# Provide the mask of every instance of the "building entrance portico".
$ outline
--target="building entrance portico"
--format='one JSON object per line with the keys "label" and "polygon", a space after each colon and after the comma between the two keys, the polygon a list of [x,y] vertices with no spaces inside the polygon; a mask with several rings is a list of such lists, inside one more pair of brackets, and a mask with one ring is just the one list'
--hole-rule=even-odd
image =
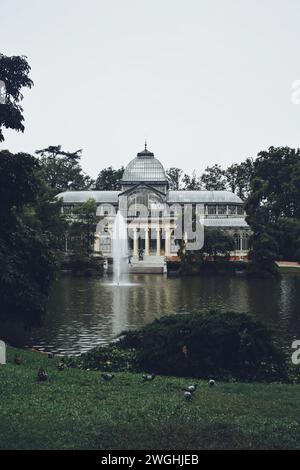
{"label": "building entrance portico", "polygon": [[128,229],[129,251],[132,256],[138,257],[141,249],[144,257],[155,256],[171,256],[171,236],[173,229],[166,227],[162,228],[159,224],[150,225],[140,222],[142,223],[132,226]]}

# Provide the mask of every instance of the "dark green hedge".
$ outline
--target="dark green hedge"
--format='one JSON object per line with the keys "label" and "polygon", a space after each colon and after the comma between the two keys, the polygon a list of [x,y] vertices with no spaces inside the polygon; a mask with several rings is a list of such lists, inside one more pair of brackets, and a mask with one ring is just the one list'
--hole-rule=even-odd
{"label": "dark green hedge", "polygon": [[202,378],[209,377],[226,379],[231,378],[246,380],[254,380],[273,381],[287,380],[287,375],[284,354],[274,344],[271,332],[260,322],[250,315],[242,313],[209,311],[196,314],[178,315],[162,318],[138,331],[127,332],[120,341],[119,347],[124,348],[136,349],[136,364],[140,369],[159,374],[179,376],[190,376]]}

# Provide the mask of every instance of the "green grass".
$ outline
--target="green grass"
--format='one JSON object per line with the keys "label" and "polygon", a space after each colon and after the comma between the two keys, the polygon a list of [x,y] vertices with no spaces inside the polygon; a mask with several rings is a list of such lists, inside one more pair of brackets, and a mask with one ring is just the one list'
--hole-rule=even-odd
{"label": "green grass", "polygon": [[[8,364],[0,367],[0,449],[191,449],[266,448],[270,449],[289,448],[300,448],[300,385],[266,384],[220,383],[214,388],[209,388],[206,381],[198,381],[198,387],[192,402],[185,402],[182,395],[182,387],[194,381],[186,379],[167,377],[158,377],[152,382],[143,382],[140,374],[126,373],[116,373],[112,382],[103,382],[99,372],[70,369],[61,372],[56,369],[57,359],[49,359],[39,353],[8,348]],[[45,366],[50,378],[48,382],[38,383],[36,377],[39,365]],[[14,365],[14,353],[21,353],[25,363],[20,366]]]}
{"label": "green grass", "polygon": [[279,272],[283,274],[288,273],[294,274],[292,273],[300,274],[300,266],[278,266],[278,268]]}

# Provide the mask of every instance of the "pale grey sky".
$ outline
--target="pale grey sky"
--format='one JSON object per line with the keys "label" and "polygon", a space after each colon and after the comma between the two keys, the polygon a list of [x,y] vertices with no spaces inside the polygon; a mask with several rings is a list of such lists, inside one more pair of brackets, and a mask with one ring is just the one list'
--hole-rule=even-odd
{"label": "pale grey sky", "polygon": [[225,165],[240,161],[270,146],[288,145],[298,147],[300,142],[300,106],[291,103],[292,83],[300,78],[300,0],[155,0],[0,0],[0,51],[6,55],[26,55],[32,68],[30,75],[36,86],[25,93],[23,103],[26,121],[24,134],[5,130],[6,140],[0,146],[11,150],[32,152],[36,149],[59,144],[66,150],[83,149],[82,165],[85,171],[94,176],[104,167],[124,165],[142,149],[145,137],[149,147],[166,167],[178,166],[189,172],[195,169],[199,173],[208,165],[218,163]]}

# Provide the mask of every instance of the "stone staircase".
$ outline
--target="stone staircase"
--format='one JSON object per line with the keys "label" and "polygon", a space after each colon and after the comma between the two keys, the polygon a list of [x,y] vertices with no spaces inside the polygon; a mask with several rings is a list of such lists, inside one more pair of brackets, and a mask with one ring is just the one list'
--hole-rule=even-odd
{"label": "stone staircase", "polygon": [[129,265],[129,273],[148,274],[163,274],[165,269],[165,256],[144,256],[144,259],[141,261],[139,261],[138,257],[131,257],[131,265]]}

